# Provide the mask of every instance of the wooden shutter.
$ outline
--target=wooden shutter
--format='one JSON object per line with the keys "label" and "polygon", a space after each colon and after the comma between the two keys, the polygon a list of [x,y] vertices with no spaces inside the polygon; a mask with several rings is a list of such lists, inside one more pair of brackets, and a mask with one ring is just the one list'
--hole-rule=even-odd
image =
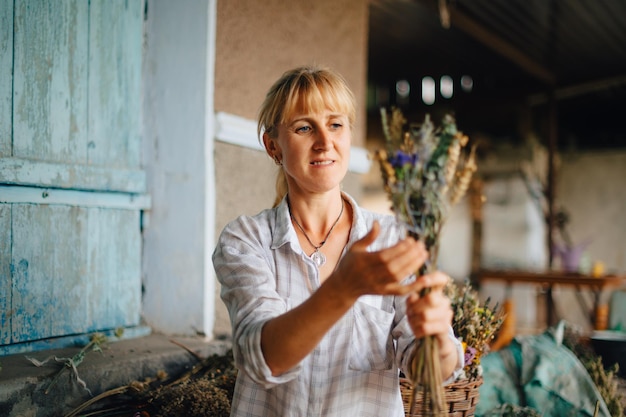
{"label": "wooden shutter", "polygon": [[35,349],[95,331],[108,331],[120,327],[131,329],[139,325],[141,302],[141,210],[149,206],[144,172],[141,168],[141,98],[143,1],[71,0],[40,1],[17,0],[1,2],[0,11],[0,138],[0,273],[3,278],[0,283],[0,354]]}

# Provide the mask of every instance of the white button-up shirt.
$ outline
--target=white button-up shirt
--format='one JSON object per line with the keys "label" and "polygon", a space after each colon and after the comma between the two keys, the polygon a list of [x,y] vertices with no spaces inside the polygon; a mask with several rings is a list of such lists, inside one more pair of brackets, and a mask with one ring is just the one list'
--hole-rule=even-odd
{"label": "white button-up shirt", "polygon": [[[260,344],[262,327],[267,321],[288,311],[306,300],[320,285],[319,272],[313,261],[303,252],[291,222],[287,204],[284,198],[280,205],[253,216],[241,216],[227,225],[220,236],[213,258],[215,270],[222,287],[221,296],[229,311],[233,332],[233,349],[235,361],[239,370],[233,399],[231,416],[345,417],[349,416],[404,417],[404,412],[399,387],[399,369],[405,369],[415,341],[405,314],[405,297],[367,295],[360,298],[354,305],[330,330],[315,349],[294,368],[279,376],[273,376],[264,358]],[[377,219],[381,225],[381,233],[369,250],[379,250],[395,244],[401,236],[401,231],[393,216],[377,214],[360,208],[345,192],[344,197],[352,206],[354,217],[347,247],[364,236]],[[462,365],[462,350],[451,331],[451,336],[457,344]]]}

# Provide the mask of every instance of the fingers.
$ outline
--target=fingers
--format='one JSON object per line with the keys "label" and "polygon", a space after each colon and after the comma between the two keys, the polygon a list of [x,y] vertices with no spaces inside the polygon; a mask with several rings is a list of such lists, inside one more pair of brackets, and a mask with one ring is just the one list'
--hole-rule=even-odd
{"label": "fingers", "polygon": [[392,265],[399,269],[407,270],[411,273],[415,273],[424,263],[428,259],[428,254],[423,243],[410,238],[408,238],[381,252],[381,256],[385,259]]}
{"label": "fingers", "polygon": [[412,293],[407,297],[406,304],[407,319],[416,337],[423,337],[427,335],[446,335],[452,322],[453,314],[450,301],[444,294],[442,290],[437,290],[433,289],[426,295],[420,297],[418,293]]}
{"label": "fingers", "polygon": [[437,279],[428,279],[406,286],[402,284],[405,279],[416,272],[428,258],[428,254],[422,242],[418,242],[411,238],[404,239],[392,246],[381,250],[369,251],[368,249],[380,235],[381,227],[378,222],[374,222],[371,228],[365,236],[353,244],[348,253],[337,267],[335,275],[352,291],[359,294],[404,295],[428,285],[436,285]]}
{"label": "fingers", "polygon": [[[391,284],[387,287],[387,294],[396,295],[400,295],[415,294],[415,298],[424,288],[430,288],[431,291],[442,292],[450,280],[449,276],[440,271],[436,271],[419,277],[415,280],[409,283],[399,282]],[[410,270],[407,274],[408,275],[418,269],[422,265],[423,261],[419,266]]]}
{"label": "fingers", "polygon": [[419,292],[425,288],[429,288],[435,291],[443,291],[444,289],[451,280],[451,278],[446,274],[440,271],[434,271],[419,277],[418,276],[413,284],[412,282],[412,287],[415,291]]}

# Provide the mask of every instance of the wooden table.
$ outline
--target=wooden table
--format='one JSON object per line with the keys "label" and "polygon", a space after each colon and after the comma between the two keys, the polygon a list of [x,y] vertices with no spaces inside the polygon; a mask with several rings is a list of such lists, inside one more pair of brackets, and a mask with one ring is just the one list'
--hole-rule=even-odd
{"label": "wooden table", "polygon": [[606,275],[598,277],[576,273],[571,273],[555,271],[537,272],[510,270],[479,270],[473,274],[472,279],[477,284],[487,281],[498,281],[503,282],[510,286],[517,283],[533,283],[544,286],[546,293],[546,310],[548,327],[554,324],[556,316],[552,291],[554,286],[572,286],[578,288],[584,287],[593,292],[593,310],[590,316],[590,321],[596,330],[606,329],[608,318],[608,304],[601,298],[605,290],[618,288],[626,285],[626,275]]}

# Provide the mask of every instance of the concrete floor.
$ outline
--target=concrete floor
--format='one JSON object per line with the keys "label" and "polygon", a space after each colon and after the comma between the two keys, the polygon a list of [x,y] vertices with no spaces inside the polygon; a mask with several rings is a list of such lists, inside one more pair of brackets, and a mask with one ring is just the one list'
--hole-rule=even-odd
{"label": "concrete floor", "polygon": [[[154,378],[158,371],[164,371],[171,375],[177,375],[194,366],[198,361],[196,357],[174,341],[184,346],[202,358],[215,354],[225,354],[232,345],[227,341],[207,341],[199,337],[167,337],[156,333],[144,337],[107,343],[102,353],[95,351],[89,352],[77,369],[80,377],[94,395],[125,385],[136,380],[141,381],[149,377]],[[90,398],[89,393],[79,385],[68,369],[64,370],[59,379],[50,387],[50,382],[63,366],[53,360],[41,367],[37,367],[22,354],[0,357],[0,417],[58,417],[66,414]],[[36,352],[27,355],[42,361],[51,355],[60,358],[70,358],[80,351],[80,347]]]}
{"label": "concrete floor", "polygon": [[[200,357],[205,358],[215,354],[222,355],[232,347],[230,341],[207,341],[200,337],[169,337],[157,334],[108,343],[102,353],[93,351],[88,354],[78,368],[79,375],[94,395],[125,385],[136,380],[142,381],[149,377],[154,378],[160,370],[172,375],[178,375],[194,366],[198,361],[196,357],[174,342],[186,347]],[[66,369],[53,386],[49,387],[51,381],[61,368],[60,364],[51,362],[41,367],[36,367],[22,354],[0,357],[0,417],[61,417],[71,411],[91,397],[76,381]],[[49,356],[64,357],[71,357],[80,351],[80,347],[36,352],[28,355],[42,361]],[[619,378],[618,382],[620,391],[624,392],[626,401],[626,380]]]}

